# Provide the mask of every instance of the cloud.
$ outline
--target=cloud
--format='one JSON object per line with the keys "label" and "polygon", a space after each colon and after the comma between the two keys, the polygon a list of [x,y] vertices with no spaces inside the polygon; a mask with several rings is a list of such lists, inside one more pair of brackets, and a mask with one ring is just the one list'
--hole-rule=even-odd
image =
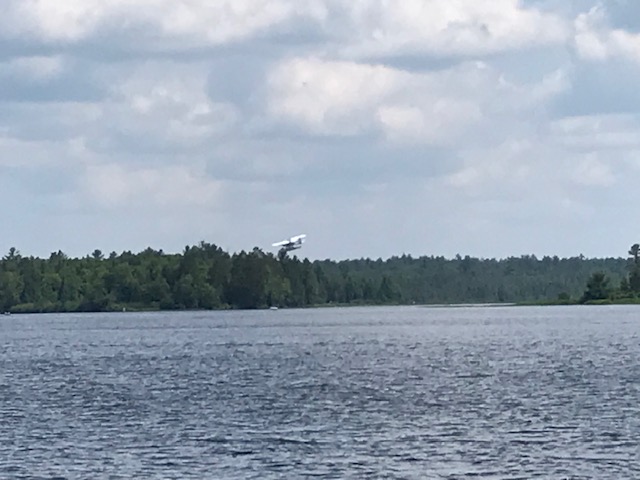
{"label": "cloud", "polygon": [[575,44],[578,55],[585,59],[593,61],[604,61],[617,58],[621,58],[636,62],[640,61],[640,34],[627,31],[623,29],[613,28],[609,25],[609,20],[605,8],[601,5],[593,8],[587,12],[579,15],[575,22]]}
{"label": "cloud", "polygon": [[58,55],[52,56],[36,56],[15,58],[5,64],[3,71],[5,72],[9,71],[14,75],[19,77],[26,78],[32,81],[46,81],[59,76],[64,70],[64,59]]}
{"label": "cloud", "polygon": [[469,151],[464,154],[466,166],[448,177],[447,181],[451,186],[459,188],[471,194],[486,194],[485,187],[492,188],[497,185],[503,186],[500,190],[504,192],[506,187],[511,187],[514,183],[518,194],[522,193],[522,188],[526,188],[529,180],[531,171],[535,164],[529,160],[536,153],[533,145],[526,141],[508,141],[490,152],[482,151]]}
{"label": "cloud", "polygon": [[560,71],[533,85],[520,85],[512,83],[498,72],[481,62],[462,63],[453,68],[427,73],[413,73],[385,66],[342,61],[333,61],[311,57],[287,60],[276,66],[269,78],[270,94],[267,111],[274,117],[306,129],[316,136],[353,136],[380,132],[390,141],[432,144],[449,144],[474,129],[484,130],[482,124],[489,115],[511,115],[515,112],[536,108],[568,87],[568,83]]}
{"label": "cloud", "polygon": [[47,55],[26,55],[10,56],[4,61],[0,61],[0,102],[42,102],[81,101],[96,100],[102,97],[105,91],[101,79],[92,77],[95,73],[94,65],[76,61],[73,57],[55,53]]}
{"label": "cloud", "polygon": [[104,208],[135,207],[141,205],[155,209],[171,210],[187,207],[195,207],[218,208],[217,202],[220,198],[222,187],[221,182],[210,179],[201,172],[188,167],[174,166],[150,168],[128,168],[124,165],[112,164],[100,164],[96,165],[88,165],[81,181],[85,198]]}
{"label": "cloud", "polygon": [[576,164],[572,177],[576,183],[587,186],[609,187],[615,184],[615,177],[609,165],[599,160],[596,154],[591,154],[586,156]]}
{"label": "cloud", "polygon": [[207,93],[207,83],[206,72],[198,66],[184,66],[165,62],[161,64],[146,64],[132,72],[129,77],[113,88],[109,113],[115,117],[115,129],[129,135],[136,133],[164,144],[174,142],[183,144],[187,147],[201,141],[205,141],[234,127],[239,118],[238,110],[230,103],[212,101]]}
{"label": "cloud", "polygon": [[44,142],[38,144],[30,140],[23,140],[7,136],[0,136],[0,168],[19,168],[32,170],[55,164],[54,160],[51,157],[51,152],[60,150],[60,145],[56,142]]}
{"label": "cloud", "polygon": [[346,50],[349,55],[362,56],[384,56],[402,54],[427,54],[440,57],[454,55],[470,56],[483,55],[541,45],[562,44],[569,35],[569,26],[561,16],[523,7],[519,0],[476,0],[472,2],[457,0],[406,0],[399,3],[386,0],[350,2],[344,9],[349,17],[349,27],[354,33],[352,43]]}
{"label": "cloud", "polygon": [[[87,150],[98,153],[125,154],[153,152],[161,156],[180,150],[194,152],[204,149],[214,141],[229,133],[240,121],[241,113],[233,103],[213,100],[207,93],[207,68],[200,65],[185,65],[171,61],[145,63],[132,67],[121,65],[100,69],[99,88],[85,80],[72,82],[62,91],[56,92],[56,86],[63,84],[57,79],[53,85],[47,80],[42,85],[37,79],[38,89],[26,88],[27,80],[6,80],[5,86],[14,86],[11,96],[7,91],[0,114],[0,127],[5,124],[8,136],[25,139],[56,138],[59,142],[82,137]],[[88,85],[87,92],[93,90],[93,94],[74,98],[74,87],[83,91],[84,85]],[[91,74],[98,75],[95,67]],[[74,74],[80,69],[74,66]],[[61,79],[67,81],[67,73]],[[49,95],[41,97],[40,92]]]}
{"label": "cloud", "polygon": [[305,17],[323,19],[325,12],[322,2],[314,0],[221,0],[214,2],[187,0],[7,0],[3,24],[4,37],[21,38],[35,36],[43,43],[76,44],[98,35],[107,35],[112,31],[138,36],[138,48],[153,50],[156,42],[162,48],[180,48],[219,45],[248,38],[286,22]]}
{"label": "cloud", "polygon": [[[598,253],[596,239],[583,249],[585,238],[602,238],[604,231],[616,232],[616,238],[633,237],[633,226],[615,209],[633,200],[640,156],[637,82],[638,34],[621,2],[566,2],[558,0],[358,0],[350,2],[328,0],[6,0],[0,24],[0,199],[15,208],[10,239],[23,251],[39,253],[68,247],[71,254],[150,246],[174,250],[204,238],[233,250],[263,246],[299,230],[310,235],[303,253],[315,257],[385,256],[401,253],[505,255],[535,251],[561,254]],[[33,229],[45,225],[49,239],[34,238]],[[615,243],[612,235],[603,241],[602,251]]]}
{"label": "cloud", "polygon": [[406,0],[400,3],[383,0],[366,0],[347,3],[335,0],[222,0],[214,2],[195,0],[8,0],[1,24],[4,39],[30,40],[47,45],[74,45],[108,38],[111,46],[117,45],[122,49],[152,52],[206,48],[247,41],[257,37],[292,33],[301,38],[314,29],[319,38],[331,39],[327,49],[349,58],[406,54],[427,54],[436,56],[461,55],[483,55],[541,45],[561,44],[569,34],[569,26],[562,16],[524,7],[519,0],[478,0],[471,2],[456,0]]}
{"label": "cloud", "polygon": [[566,117],[552,122],[550,126],[551,133],[557,141],[568,148],[578,151],[587,152],[601,150],[640,149],[640,120],[636,114],[600,114],[594,115]]}

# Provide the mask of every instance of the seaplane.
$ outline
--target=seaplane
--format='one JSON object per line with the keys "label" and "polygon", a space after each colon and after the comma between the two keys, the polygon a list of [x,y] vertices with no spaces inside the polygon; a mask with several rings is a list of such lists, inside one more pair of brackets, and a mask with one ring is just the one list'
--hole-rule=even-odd
{"label": "seaplane", "polygon": [[306,238],[306,234],[301,234],[292,237],[288,239],[277,242],[272,244],[273,247],[279,247],[286,252],[297,249],[300,249]]}

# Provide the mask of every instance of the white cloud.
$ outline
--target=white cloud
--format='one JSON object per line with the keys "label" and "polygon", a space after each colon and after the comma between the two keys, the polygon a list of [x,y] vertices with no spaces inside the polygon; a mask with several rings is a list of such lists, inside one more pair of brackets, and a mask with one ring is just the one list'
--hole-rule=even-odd
{"label": "white cloud", "polygon": [[8,0],[3,23],[4,36],[22,37],[36,35],[46,42],[79,42],[101,32],[113,31],[142,33],[141,44],[148,47],[158,43],[161,37],[170,38],[191,46],[216,45],[249,37],[290,20],[305,17],[321,20],[326,14],[321,0],[218,0],[214,2],[203,0]]}
{"label": "white cloud", "polygon": [[614,58],[621,58],[640,62],[640,34],[628,32],[623,29],[614,29],[609,26],[606,11],[602,6],[598,6],[578,16],[575,22],[575,44],[579,57],[594,61],[602,61]]}
{"label": "white cloud", "polygon": [[295,29],[306,22],[329,37],[338,36],[345,41],[336,49],[346,56],[411,54],[452,55],[480,55],[531,46],[563,43],[568,34],[568,26],[561,16],[524,7],[519,0],[404,0],[400,2],[385,0],[360,0],[349,2],[338,0],[218,0],[213,2],[205,0],[6,0],[5,13],[0,21],[2,36],[17,38],[37,38],[45,42],[78,43],[100,34],[107,35],[110,41],[117,43],[119,38],[114,33],[135,35],[136,43],[128,48],[153,50],[221,45],[284,29]]}
{"label": "white cloud", "polygon": [[377,103],[395,93],[402,84],[406,85],[411,81],[411,76],[384,66],[363,65],[347,62],[326,61],[315,58],[308,59],[295,59],[282,63],[272,72],[269,82],[271,89],[268,108],[271,114],[296,122],[300,122],[313,132],[319,134],[350,135],[361,133],[371,128],[376,123],[371,114]]}
{"label": "white cloud", "polygon": [[609,165],[599,160],[597,154],[590,154],[579,160],[574,169],[572,177],[575,182],[585,186],[608,187],[612,186],[616,180],[614,175]]}
{"label": "white cloud", "polygon": [[550,122],[550,132],[554,141],[568,148],[580,151],[589,151],[618,149],[635,149],[640,148],[640,120],[636,114],[600,114],[594,115],[567,117]]}
{"label": "white cloud", "polygon": [[462,152],[465,166],[460,170],[450,175],[445,179],[446,183],[473,195],[485,195],[489,192],[495,192],[497,187],[503,192],[507,191],[521,193],[523,188],[527,188],[532,170],[536,165],[532,160],[537,154],[536,150],[530,142],[511,140],[490,151],[485,150]]}
{"label": "white cloud", "polygon": [[288,60],[278,65],[269,78],[270,93],[268,109],[273,116],[304,128],[314,135],[350,136],[381,131],[391,141],[431,144],[448,144],[456,141],[470,129],[483,123],[488,126],[487,114],[512,116],[533,108],[537,108],[569,86],[566,77],[559,72],[542,79],[540,83],[531,85],[518,85],[507,80],[498,72],[481,62],[464,63],[446,70],[427,73],[411,73],[386,66],[327,60],[312,57]]}
{"label": "white cloud", "polygon": [[[186,65],[171,61],[145,62],[133,67],[119,64],[92,70],[91,75],[98,77],[101,84],[108,85],[101,98],[89,101],[56,101],[55,96],[45,102],[29,99],[30,90],[20,94],[17,102],[11,97],[4,102],[0,119],[0,130],[6,122],[6,136],[27,139],[53,138],[61,142],[82,138],[86,152],[109,152],[113,154],[122,154],[131,160],[131,153],[137,149],[161,151],[165,149],[193,152],[233,132],[240,119],[240,112],[232,103],[212,100],[207,93],[207,66],[197,62]],[[45,91],[48,86],[46,75],[55,75],[47,72],[56,69],[46,60],[40,65],[40,58],[34,61],[30,58],[7,62],[14,70],[9,73],[21,81],[11,78],[14,88],[34,82]]]}
{"label": "white cloud", "polygon": [[360,55],[430,54],[438,56],[457,55],[479,55],[517,49],[529,46],[563,43],[569,32],[568,26],[561,16],[522,7],[520,0],[404,0],[400,2],[385,0],[351,1],[344,7],[350,19],[349,27],[356,33],[355,41],[346,51],[351,54]]}
{"label": "white cloud", "polygon": [[140,208],[141,205],[148,209],[162,208],[168,210],[173,210],[188,207],[202,207],[214,209],[218,207],[224,185],[220,182],[209,178],[202,172],[186,166],[173,166],[149,168],[130,168],[117,164],[97,164],[88,165],[81,181],[85,197],[100,207],[109,208]]}
{"label": "white cloud", "polygon": [[128,77],[112,87],[112,99],[107,108],[107,114],[112,117],[117,130],[138,134],[149,140],[161,143],[171,142],[186,145],[205,141],[229,131],[239,119],[239,112],[232,104],[223,102],[212,102],[206,91],[207,70],[200,65],[183,66],[170,62],[145,64],[131,72]]}

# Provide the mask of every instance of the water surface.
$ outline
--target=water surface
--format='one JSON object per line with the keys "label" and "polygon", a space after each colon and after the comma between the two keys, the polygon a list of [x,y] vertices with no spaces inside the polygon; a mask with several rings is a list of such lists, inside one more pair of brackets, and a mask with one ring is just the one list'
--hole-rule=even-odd
{"label": "water surface", "polygon": [[293,479],[297,478],[510,479],[623,479],[640,478],[640,310],[635,306],[604,307],[370,308],[189,313],[46,315],[1,317],[0,331],[0,478],[83,479]]}

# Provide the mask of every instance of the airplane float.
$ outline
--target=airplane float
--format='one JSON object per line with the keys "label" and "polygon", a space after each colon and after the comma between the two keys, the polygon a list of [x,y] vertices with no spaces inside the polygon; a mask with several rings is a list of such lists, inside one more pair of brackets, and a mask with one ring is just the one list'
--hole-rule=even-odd
{"label": "airplane float", "polygon": [[279,247],[286,252],[297,249],[300,249],[306,238],[306,234],[301,234],[292,237],[286,240],[284,240],[272,244],[273,247]]}

